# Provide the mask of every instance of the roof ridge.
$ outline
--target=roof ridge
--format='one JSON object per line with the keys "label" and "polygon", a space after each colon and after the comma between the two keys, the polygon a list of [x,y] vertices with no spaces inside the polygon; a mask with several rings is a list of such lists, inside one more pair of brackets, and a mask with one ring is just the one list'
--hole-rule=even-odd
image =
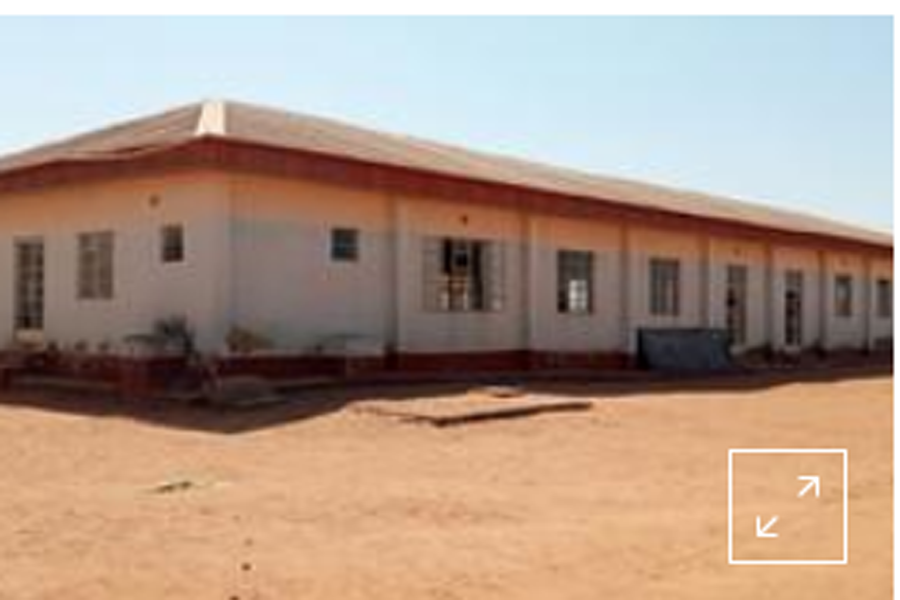
{"label": "roof ridge", "polygon": [[197,124],[194,134],[195,137],[212,136],[225,136],[227,133],[226,125],[227,119],[226,102],[222,100],[213,99],[202,101]]}

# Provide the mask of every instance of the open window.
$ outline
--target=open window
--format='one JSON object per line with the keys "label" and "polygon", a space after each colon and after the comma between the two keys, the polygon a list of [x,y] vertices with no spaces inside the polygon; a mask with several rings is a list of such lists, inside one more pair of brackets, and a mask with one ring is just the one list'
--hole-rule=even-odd
{"label": "open window", "polygon": [[503,310],[504,257],[502,243],[483,240],[456,238],[427,238],[425,244],[424,266],[426,301],[426,308],[433,311],[452,312],[486,312]]}

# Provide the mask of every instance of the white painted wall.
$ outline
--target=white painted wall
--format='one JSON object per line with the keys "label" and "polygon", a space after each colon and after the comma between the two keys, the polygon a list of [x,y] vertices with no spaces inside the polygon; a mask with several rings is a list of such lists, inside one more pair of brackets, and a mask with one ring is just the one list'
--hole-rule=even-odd
{"label": "white painted wall", "polygon": [[[621,315],[619,293],[621,282],[620,262],[621,230],[616,224],[596,223],[556,217],[534,216],[534,304],[532,345],[534,349],[550,351],[614,351],[619,348]],[[560,314],[557,309],[557,253],[561,250],[590,251],[594,253],[594,310],[592,314]]]}
{"label": "white painted wall", "polygon": [[786,272],[793,269],[800,269],[803,273],[803,334],[802,339],[804,348],[812,348],[823,341],[822,320],[822,274],[817,251],[801,248],[776,247],[773,251],[773,269],[774,275],[773,298],[770,298],[774,318],[773,345],[776,349],[785,349],[785,284]]}
{"label": "white painted wall", "polygon": [[[221,333],[221,312],[226,301],[222,282],[228,280],[227,254],[223,254],[222,225],[227,222],[223,197],[223,178],[212,174],[157,178],[118,183],[104,183],[0,197],[0,340],[7,344],[13,337],[13,243],[20,236],[41,236],[45,242],[45,339],[67,346],[83,342],[95,347],[103,342],[117,348],[125,335],[149,331],[155,319],[175,314],[184,314],[197,326],[202,344],[210,346]],[[78,300],[76,292],[77,234],[108,229],[115,232],[114,297],[110,300]],[[186,229],[187,259],[183,264],[162,264],[159,258],[159,228],[166,223],[182,223]],[[151,204],[152,197],[158,198],[158,204]]]}
{"label": "white painted wall", "polygon": [[[829,349],[854,348],[864,347],[866,343],[865,334],[865,323],[866,313],[870,310],[863,258],[857,255],[828,253],[825,258],[828,277],[826,294],[824,301],[827,313],[828,333],[826,337]],[[835,301],[835,277],[840,274],[851,275],[853,286],[852,313],[850,317],[840,317],[836,314]]]}
{"label": "white painted wall", "polygon": [[[232,176],[230,188],[233,274],[231,324],[262,334],[282,348],[309,352],[328,338],[348,334],[365,336],[386,340],[391,296],[390,276],[391,272],[388,200],[383,196],[337,187],[248,176]],[[358,228],[361,232],[361,259],[356,263],[333,262],[330,258],[330,234],[333,227]]]}
{"label": "white painted wall", "polygon": [[[398,198],[400,216],[398,232],[403,250],[399,255],[400,276],[398,305],[400,318],[398,348],[408,352],[449,352],[510,350],[521,348],[524,341],[525,312],[522,305],[523,288],[522,265],[523,257],[521,216],[515,212],[486,207],[419,198]],[[427,237],[456,237],[503,242],[505,257],[505,304],[503,310],[496,312],[447,313],[426,311],[423,270],[424,244]]]}
{"label": "white painted wall", "polygon": [[765,249],[762,244],[733,239],[713,238],[710,242],[710,256],[711,260],[710,275],[709,324],[714,327],[725,328],[727,323],[726,317],[727,270],[729,265],[742,265],[747,268],[748,276],[747,321],[747,338],[742,350],[758,348],[766,344],[768,339],[767,330],[765,294],[761,292],[765,287],[766,270],[765,257]]}
{"label": "white painted wall", "polygon": [[[648,228],[631,228],[629,235],[630,241],[630,254],[627,264],[631,272],[629,301],[630,305],[630,322],[632,334],[629,338],[629,353],[636,349],[636,331],[641,328],[699,327],[703,325],[702,304],[703,287],[701,274],[702,240],[699,236]],[[676,259],[680,261],[681,285],[679,315],[653,315],[650,310],[650,261],[655,258]]]}
{"label": "white painted wall", "polygon": [[[825,340],[829,347],[859,347],[877,338],[892,336],[892,320],[876,316],[875,279],[893,276],[891,259],[868,260],[861,256],[787,247],[766,248],[765,243],[644,227],[623,228],[622,224],[539,215],[424,197],[403,197],[324,184],[237,174],[196,173],[76,186],[38,192],[0,196],[0,344],[12,338],[12,244],[16,236],[40,235],[46,239],[47,277],[46,338],[68,346],[80,342],[118,344],[126,334],[147,331],[156,318],[184,313],[198,329],[202,347],[221,351],[228,331],[235,325],[269,336],[282,350],[309,351],[332,336],[358,335],[376,338],[404,352],[453,352],[531,349],[560,352],[633,350],[637,327],[725,326],[725,276],[728,263],[749,266],[748,349],[772,342],[777,349],[783,346],[784,272],[797,267],[805,273],[804,335],[807,348]],[[426,311],[422,277],[423,244],[427,236],[449,236],[502,241],[505,249],[505,305],[503,311],[484,313],[443,313]],[[112,301],[79,301],[76,297],[76,234],[110,228],[116,232],[116,295]],[[563,248],[595,252],[595,312],[590,315],[561,315],[556,310],[556,253]],[[681,260],[681,314],[676,317],[656,317],[649,312],[649,262],[654,256]],[[362,233],[361,258],[356,264],[330,261],[330,232],[333,227],[357,227]],[[159,227],[176,222],[186,227],[187,262],[163,265],[159,259]],[[833,315],[833,275],[848,271],[855,280],[854,316],[847,320]],[[773,288],[765,287],[771,269]]]}

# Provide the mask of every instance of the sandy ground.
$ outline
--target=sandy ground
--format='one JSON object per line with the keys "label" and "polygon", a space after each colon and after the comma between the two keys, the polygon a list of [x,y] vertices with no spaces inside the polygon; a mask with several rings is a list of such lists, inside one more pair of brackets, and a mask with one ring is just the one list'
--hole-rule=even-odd
{"label": "sandy ground", "polygon": [[[441,599],[761,599],[889,599],[892,579],[892,377],[885,376],[824,382],[640,392],[633,388],[575,385],[545,389],[544,394],[598,399],[593,410],[443,428],[404,422],[361,409],[388,390],[353,391],[353,398],[332,393],[292,406],[236,415],[14,392],[0,397],[0,600],[59,599]],[[727,565],[727,473],[729,447],[833,447],[849,449],[849,565],[804,567]],[[843,492],[833,486],[835,464],[820,465],[826,476],[820,498],[794,496],[796,469],[819,469],[819,463],[762,465],[748,461],[738,476],[741,523],[735,536],[747,556],[811,551],[827,558],[840,549],[840,528],[832,523]],[[745,527],[753,512],[780,516],[778,546],[762,546]],[[417,395],[443,400],[458,392],[441,387],[390,391],[404,407]],[[167,493],[154,488],[166,481],[176,483]]]}

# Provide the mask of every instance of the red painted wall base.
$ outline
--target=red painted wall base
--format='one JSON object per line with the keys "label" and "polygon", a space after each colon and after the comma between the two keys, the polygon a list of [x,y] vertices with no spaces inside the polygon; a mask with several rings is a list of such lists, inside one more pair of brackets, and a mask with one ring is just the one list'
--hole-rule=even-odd
{"label": "red painted wall base", "polygon": [[[215,370],[221,376],[249,375],[279,380],[322,377],[354,379],[387,374],[424,374],[507,373],[532,371],[593,370],[601,371],[633,368],[634,361],[624,353],[564,353],[540,351],[511,350],[507,351],[459,353],[395,353],[382,358],[346,358],[305,355],[255,355],[224,357],[215,360]],[[28,373],[116,385],[125,395],[138,396],[190,382],[192,376],[182,359],[169,357],[141,358],[121,357],[112,355],[94,356],[58,354],[35,361]]]}

